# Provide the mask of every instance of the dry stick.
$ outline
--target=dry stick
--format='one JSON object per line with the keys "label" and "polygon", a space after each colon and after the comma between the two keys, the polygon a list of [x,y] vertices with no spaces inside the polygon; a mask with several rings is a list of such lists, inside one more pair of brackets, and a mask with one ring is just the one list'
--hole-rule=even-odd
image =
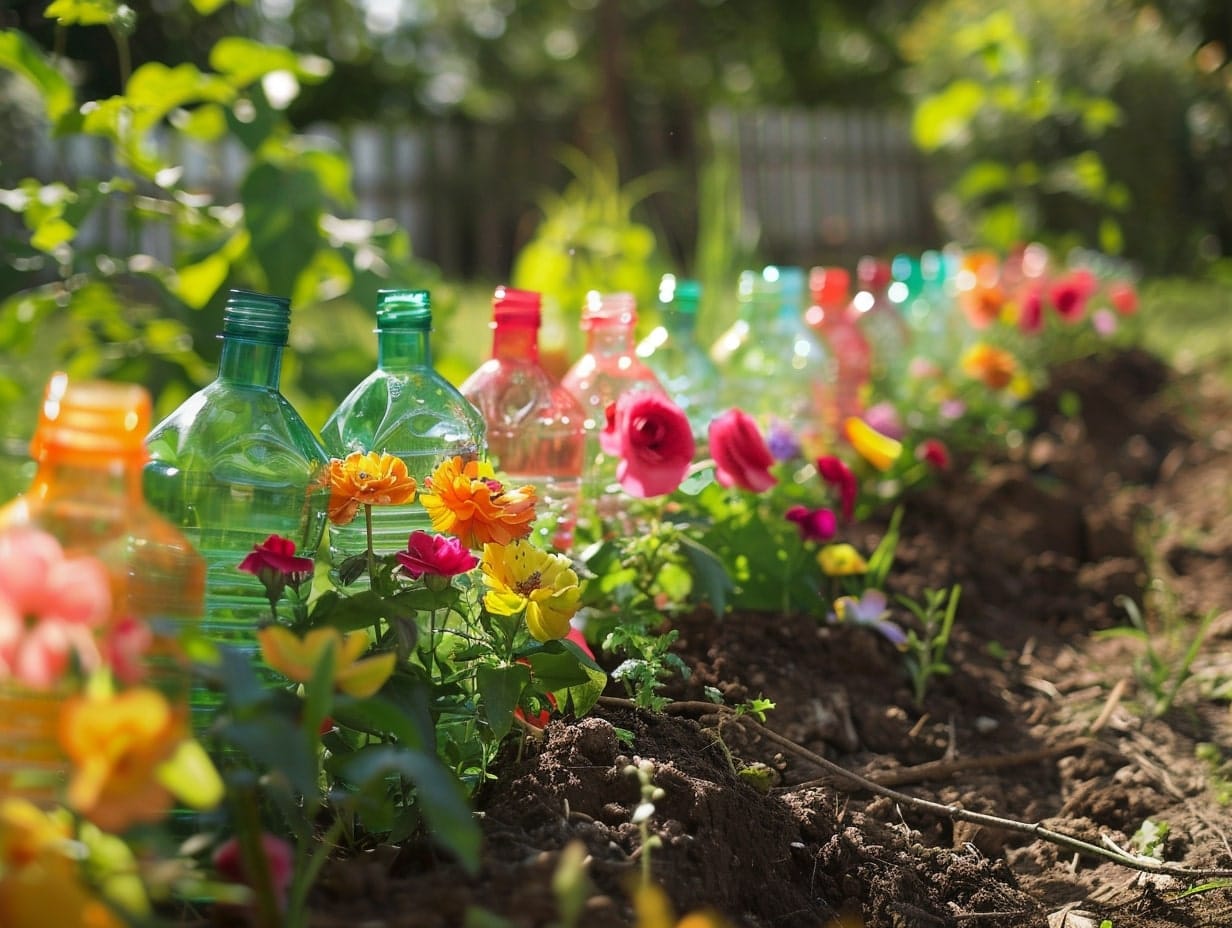
{"label": "dry stick", "polygon": [[[663,711],[671,713],[722,713],[734,716],[735,720],[754,727],[756,732],[771,742],[858,786],[864,790],[890,799],[905,806],[962,821],[1035,837],[1086,855],[1100,858],[1134,870],[1163,875],[1189,881],[1232,877],[1232,869],[1218,868],[1187,868],[1149,858],[1131,855],[1087,842],[1069,835],[1051,830],[1038,823],[1029,823],[913,797],[882,785],[847,769],[771,730],[749,716],[736,713],[730,707],[699,701],[681,701],[667,704]],[[639,708],[630,700],[603,696],[599,701],[605,705],[634,709]]]}

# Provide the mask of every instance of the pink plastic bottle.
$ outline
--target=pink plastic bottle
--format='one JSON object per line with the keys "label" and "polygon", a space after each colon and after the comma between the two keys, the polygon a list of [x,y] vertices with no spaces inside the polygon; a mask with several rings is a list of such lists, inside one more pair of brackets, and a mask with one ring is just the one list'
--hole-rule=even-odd
{"label": "pink plastic bottle", "polygon": [[[839,422],[863,412],[864,394],[871,376],[871,361],[869,343],[856,323],[851,303],[850,275],[845,269],[837,267],[813,267],[809,279],[812,303],[805,315],[806,321],[828,344],[837,366],[835,398],[835,409]],[[831,434],[837,434],[838,423],[831,423]]]}
{"label": "pink plastic bottle", "polygon": [[637,316],[635,299],[632,294],[622,292],[603,294],[591,290],[583,311],[581,325],[587,339],[585,352],[563,376],[562,385],[580,402],[585,414],[586,450],[586,466],[583,477],[583,492],[587,500],[599,501],[618,495],[620,491],[615,479],[616,461],[601,453],[598,437],[606,422],[606,407],[626,391],[645,390],[667,395],[658,378],[637,356],[635,334]]}
{"label": "pink plastic bottle", "polygon": [[578,506],[585,451],[585,413],[577,399],[553,379],[540,364],[538,335],[541,322],[541,294],[502,286],[497,288],[493,298],[492,355],[461,384],[460,392],[482,413],[487,425],[488,454],[499,475],[513,484],[531,484],[538,490],[540,519],[535,530],[540,539],[563,552],[571,547]]}

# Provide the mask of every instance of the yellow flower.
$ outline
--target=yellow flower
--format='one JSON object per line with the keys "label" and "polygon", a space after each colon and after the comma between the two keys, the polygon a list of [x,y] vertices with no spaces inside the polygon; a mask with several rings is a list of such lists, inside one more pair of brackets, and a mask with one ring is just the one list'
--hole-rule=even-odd
{"label": "yellow flower", "polygon": [[864,558],[852,545],[845,543],[838,543],[825,546],[817,554],[818,563],[825,575],[833,577],[867,573],[868,565]]}
{"label": "yellow flower", "polygon": [[992,390],[1000,390],[1009,386],[1017,371],[1017,364],[1015,358],[1009,352],[980,341],[967,350],[961,358],[960,365],[965,374],[981,381]]}
{"label": "yellow flower", "polygon": [[635,889],[633,899],[636,918],[635,928],[730,928],[730,924],[715,912],[704,909],[689,914],[677,921],[670,902],[663,890],[659,887],[652,884],[642,884]]}
{"label": "yellow flower", "polygon": [[533,637],[541,642],[564,637],[569,632],[571,619],[579,607],[580,592],[578,578],[566,556],[542,551],[524,540],[507,545],[484,544],[481,568],[488,591],[484,597],[484,606],[493,614],[511,616],[524,609],[528,628]]}
{"label": "yellow flower", "polygon": [[367,698],[378,692],[393,672],[397,654],[385,652],[360,660],[369,647],[370,640],[366,631],[356,631],[344,634],[329,626],[312,629],[302,639],[283,625],[270,625],[259,630],[257,634],[266,663],[293,682],[308,683],[313,679],[321,662],[328,652],[332,663],[331,678],[336,689],[356,698]]}
{"label": "yellow flower", "polygon": [[328,474],[331,493],[328,509],[328,517],[335,525],[346,525],[354,519],[360,505],[402,505],[414,501],[417,488],[415,478],[409,475],[405,461],[389,453],[353,452],[344,459],[331,459]]}
{"label": "yellow flower", "polygon": [[876,469],[883,472],[889,469],[902,453],[901,443],[876,431],[863,420],[856,417],[849,417],[844,422],[844,432],[848,440],[857,453]]}
{"label": "yellow flower", "polygon": [[473,460],[465,461],[458,455],[442,462],[426,481],[427,488],[420,498],[431,519],[435,532],[457,536],[468,548],[475,549],[490,543],[502,545],[529,536],[535,517],[536,492],[533,486],[506,488],[496,478],[490,462]]}
{"label": "yellow flower", "polygon": [[123,922],[82,884],[67,821],[57,821],[25,800],[10,797],[0,802],[0,924],[8,928],[44,928],[48,926],[79,926],[83,928],[123,928]]}
{"label": "yellow flower", "polygon": [[105,830],[120,833],[133,823],[159,821],[171,806],[172,796],[161,780],[161,768],[170,760],[187,736],[187,724],[159,691],[148,688],[134,688],[118,694],[94,693],[67,701],[60,713],[59,740],[73,767],[67,795],[69,805]]}
{"label": "yellow flower", "polygon": [[1029,399],[1034,394],[1034,388],[1030,378],[1025,372],[1018,371],[1011,380],[1008,389],[1011,395],[1018,399],[1023,400]]}

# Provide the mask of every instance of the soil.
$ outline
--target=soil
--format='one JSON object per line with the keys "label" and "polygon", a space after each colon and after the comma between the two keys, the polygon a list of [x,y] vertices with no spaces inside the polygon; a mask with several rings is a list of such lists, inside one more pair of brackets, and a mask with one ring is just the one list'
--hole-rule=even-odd
{"label": "soil", "polygon": [[[591,928],[633,924],[627,888],[641,866],[642,835],[631,820],[640,795],[628,764],[648,760],[663,797],[654,803],[652,871],[680,914],[710,906],[737,926],[921,926],[1015,926],[1149,928],[1232,925],[1232,890],[1140,872],[1020,831],[970,823],[873,793],[809,760],[809,752],[914,797],[1043,826],[1093,843],[1128,848],[1146,819],[1168,827],[1159,852],[1165,861],[1193,868],[1230,867],[1232,761],[1232,405],[1222,387],[1202,373],[1178,374],[1150,355],[1135,351],[1058,367],[1046,392],[1036,398],[1037,430],[1002,459],[961,467],[907,500],[890,592],[918,598],[927,589],[962,584],[961,606],[947,658],[954,672],[934,679],[921,706],[915,706],[899,653],[869,629],[822,623],[814,616],[692,614],[678,621],[678,652],[692,670],[665,714],[648,713],[606,699],[588,718],[551,722],[544,740],[503,761],[496,781],[477,798],[486,842],[482,870],[474,879],[427,847],[380,848],[326,868],[313,898],[314,926],[483,926],[478,909],[518,926],[547,926],[557,918],[550,881],[569,842],[584,844],[593,891],[579,924]],[[1145,677],[1147,642],[1099,632],[1129,625],[1125,596],[1151,618],[1149,648],[1175,669],[1205,614],[1216,615],[1171,709],[1160,714]],[[765,726],[720,719],[698,706],[713,686],[732,704],[755,695],[775,701]],[[886,528],[878,519],[850,538],[868,550]],[[764,764],[768,789],[736,770]]]}

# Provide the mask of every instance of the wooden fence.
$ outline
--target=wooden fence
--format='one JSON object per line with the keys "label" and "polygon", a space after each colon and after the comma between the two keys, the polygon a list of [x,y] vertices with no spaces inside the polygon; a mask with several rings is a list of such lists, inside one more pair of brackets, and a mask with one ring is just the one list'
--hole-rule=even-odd
{"label": "wooden fence", "polygon": [[[936,243],[922,165],[910,142],[905,118],[901,113],[833,110],[760,109],[712,112],[708,125],[714,139],[732,144],[739,161],[744,215],[759,228],[758,250],[773,261],[806,265],[902,248],[918,250]],[[351,159],[359,219],[394,218],[409,234],[416,254],[439,265],[446,274],[497,279],[507,275],[517,250],[534,230],[541,193],[562,187],[569,177],[557,157],[565,140],[562,129],[545,126],[494,127],[460,123],[432,125],[329,127],[309,132],[326,137]],[[184,182],[230,203],[246,170],[246,152],[231,139],[229,144],[168,152],[184,169]],[[166,230],[149,224],[134,230],[118,210],[96,216],[81,232],[85,243],[121,250],[139,250],[166,261],[173,250]],[[72,136],[55,146],[49,173],[62,178],[106,176],[110,169],[100,140]]]}

